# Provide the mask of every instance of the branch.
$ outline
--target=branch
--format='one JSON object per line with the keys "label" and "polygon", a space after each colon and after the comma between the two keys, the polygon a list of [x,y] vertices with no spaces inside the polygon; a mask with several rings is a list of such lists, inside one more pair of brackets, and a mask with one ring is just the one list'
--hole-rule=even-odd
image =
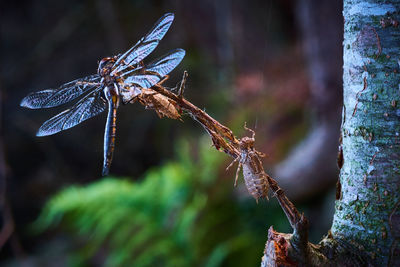
{"label": "branch", "polygon": [[174,119],[179,119],[183,111],[187,113],[195,120],[200,123],[210,136],[214,146],[218,151],[222,151],[234,159],[233,163],[237,161],[239,162],[237,173],[242,169],[242,171],[246,186],[250,194],[258,201],[259,198],[263,198],[268,199],[268,191],[271,190],[277,199],[287,218],[293,230],[290,240],[295,255],[301,255],[300,261],[306,263],[308,256],[308,222],[304,215],[300,214],[291,201],[286,196],[284,192],[273,178],[268,175],[264,170],[261,159],[265,155],[254,148],[255,138],[255,132],[244,125],[245,129],[252,133],[252,137],[244,137],[237,139],[231,130],[217,121],[205,112],[184,98],[183,93],[188,73],[185,71],[179,87],[178,95],[172,92],[178,88],[171,89],[164,87],[161,83],[154,86],[150,89],[145,89],[136,99],[147,108],[154,109],[160,117],[165,116]]}

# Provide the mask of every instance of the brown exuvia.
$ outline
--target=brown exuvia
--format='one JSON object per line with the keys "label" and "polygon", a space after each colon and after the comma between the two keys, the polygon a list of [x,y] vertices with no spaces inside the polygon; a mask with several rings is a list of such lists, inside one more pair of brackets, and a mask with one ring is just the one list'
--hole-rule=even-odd
{"label": "brown exuvia", "polygon": [[239,140],[240,155],[227,167],[229,168],[234,162],[239,161],[235,179],[235,186],[236,186],[240,169],[244,170],[243,171],[243,175],[245,183],[249,193],[258,201],[259,198],[268,198],[269,185],[267,175],[264,171],[262,165],[261,158],[266,155],[254,149],[255,137],[255,132],[251,129],[244,126],[244,128],[252,133],[252,137],[244,137]]}

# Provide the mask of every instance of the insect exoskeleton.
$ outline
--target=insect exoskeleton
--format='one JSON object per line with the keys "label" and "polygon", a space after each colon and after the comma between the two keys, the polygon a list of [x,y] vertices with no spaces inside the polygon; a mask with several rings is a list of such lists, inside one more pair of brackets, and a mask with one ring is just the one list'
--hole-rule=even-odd
{"label": "insect exoskeleton", "polygon": [[[240,169],[242,169],[244,178],[245,184],[249,193],[258,201],[259,198],[264,198],[268,199],[268,194],[269,188],[268,177],[263,168],[261,158],[266,155],[258,151],[254,148],[255,138],[255,132],[245,126],[243,127],[252,133],[252,137],[244,137],[239,140],[240,153],[234,162],[239,161],[235,179],[235,186],[236,186]],[[232,164],[227,167],[229,168]]]}
{"label": "insect exoskeleton", "polygon": [[258,201],[259,198],[268,198],[269,185],[268,183],[267,176],[264,171],[262,166],[261,157],[265,156],[264,154],[259,152],[254,149],[254,138],[245,137],[240,140],[240,151],[241,149],[240,161],[239,161],[242,166],[244,180],[247,188],[250,194]]}

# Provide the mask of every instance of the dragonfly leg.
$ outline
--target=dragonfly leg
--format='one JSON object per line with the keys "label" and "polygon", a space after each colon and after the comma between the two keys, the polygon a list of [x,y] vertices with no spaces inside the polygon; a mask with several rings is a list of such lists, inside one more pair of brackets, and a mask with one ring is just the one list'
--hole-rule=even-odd
{"label": "dragonfly leg", "polygon": [[136,102],[137,100],[137,96],[134,96],[136,97],[132,97],[129,101],[125,102],[128,104],[132,104]]}
{"label": "dragonfly leg", "polygon": [[237,169],[235,178],[234,187],[238,186],[237,185],[238,177],[239,177],[239,173],[242,167],[243,166],[241,162],[239,160],[239,163]]}
{"label": "dragonfly leg", "polygon": [[244,129],[251,132],[252,134],[252,139],[256,138],[255,137],[255,131],[249,128],[247,128],[247,124],[245,121]]}
{"label": "dragonfly leg", "polygon": [[165,75],[157,84],[157,85],[161,85],[166,81],[169,79],[169,75]]}
{"label": "dragonfly leg", "polygon": [[233,166],[233,164],[237,162],[240,158],[240,156],[238,156],[226,167],[226,171],[230,169],[229,168]]}

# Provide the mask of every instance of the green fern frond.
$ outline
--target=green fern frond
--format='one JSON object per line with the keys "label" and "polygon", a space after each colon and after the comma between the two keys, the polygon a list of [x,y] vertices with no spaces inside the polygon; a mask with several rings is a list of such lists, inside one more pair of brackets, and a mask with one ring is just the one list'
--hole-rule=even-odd
{"label": "green fern frond", "polygon": [[85,240],[85,248],[80,248],[74,254],[74,263],[85,263],[99,251],[105,251],[106,257],[105,266],[147,266],[151,265],[172,266],[186,266],[192,264],[210,266],[218,266],[244,246],[251,244],[251,234],[233,220],[237,211],[229,199],[232,186],[228,189],[215,185],[221,183],[231,185],[231,181],[218,181],[218,167],[224,158],[208,146],[209,139],[201,139],[199,143],[198,160],[194,161],[190,155],[189,143],[183,141],[179,143],[178,161],[166,163],[162,167],[150,169],[140,182],[133,182],[127,179],[107,178],[85,186],[72,186],[63,190],[49,200],[34,225],[37,230],[41,231],[56,227],[68,230],[72,236]]}

